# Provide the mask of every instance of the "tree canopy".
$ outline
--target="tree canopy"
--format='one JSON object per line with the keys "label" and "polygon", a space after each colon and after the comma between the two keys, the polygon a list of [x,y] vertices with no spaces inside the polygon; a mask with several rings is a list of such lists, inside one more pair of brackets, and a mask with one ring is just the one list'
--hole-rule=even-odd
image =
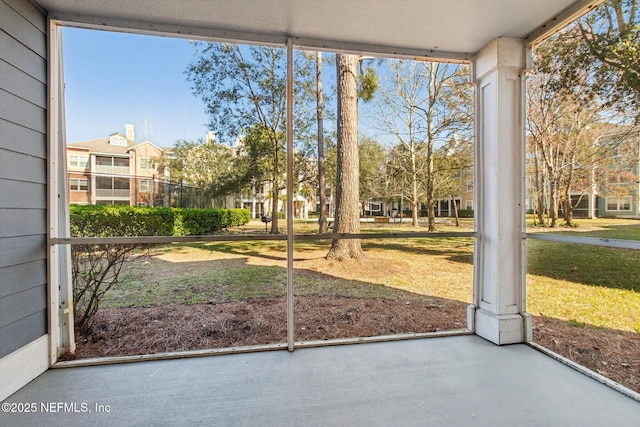
{"label": "tree canopy", "polygon": [[[237,44],[196,42],[197,57],[187,68],[185,72],[195,95],[202,99],[210,119],[209,126],[223,138],[229,141],[245,139],[241,147],[249,156],[245,159],[236,159],[236,165],[242,170],[236,175],[244,179],[244,184],[255,183],[261,178],[270,184],[271,202],[271,233],[278,233],[279,192],[284,188],[283,174],[284,170],[286,139],[286,89],[287,85],[286,64],[286,49],[257,46],[242,46]],[[296,88],[296,100],[301,103],[311,93],[307,87],[311,77],[310,61],[302,55],[297,55],[296,78],[300,83]],[[309,127],[303,119],[296,122],[296,137],[303,141],[307,136]]]}
{"label": "tree canopy", "polygon": [[229,194],[238,181],[238,170],[234,168],[234,150],[230,147],[218,144],[212,141],[196,141],[180,140],[175,143],[170,156],[164,156],[158,161],[170,170],[172,179],[194,188],[211,203],[223,196]]}
{"label": "tree canopy", "polygon": [[534,52],[535,74],[528,79],[528,171],[531,175],[531,191],[539,222],[544,224],[543,211],[547,211],[550,226],[556,226],[561,206],[567,226],[572,224],[572,196],[576,194],[588,196],[593,192],[600,172],[610,169],[610,152],[623,146],[628,136],[634,132],[633,124],[640,124],[638,75],[640,77],[638,0],[611,0],[537,46]]}
{"label": "tree canopy", "polygon": [[[610,108],[614,108],[623,114],[631,113],[631,117],[636,123],[640,122],[640,23],[640,9],[637,0],[610,0],[552,37],[552,44],[543,43],[546,58],[554,58],[564,64],[559,70],[546,69],[544,64],[540,64],[540,70],[544,72],[555,71],[558,78],[554,81],[555,89],[568,89],[583,86],[582,99],[598,97]],[[588,81],[588,85],[583,85],[584,81]]]}
{"label": "tree canopy", "polygon": [[360,201],[363,207],[364,212],[364,203],[371,200],[389,200],[389,191],[387,183],[387,150],[382,144],[371,138],[366,136],[361,136],[359,144],[359,163],[360,175],[359,179],[360,183]]}

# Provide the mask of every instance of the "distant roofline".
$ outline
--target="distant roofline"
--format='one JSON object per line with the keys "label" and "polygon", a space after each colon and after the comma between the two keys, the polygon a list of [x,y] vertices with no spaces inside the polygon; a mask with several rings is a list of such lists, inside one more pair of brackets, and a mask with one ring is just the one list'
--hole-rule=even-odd
{"label": "distant roofline", "polygon": [[128,150],[134,150],[138,147],[145,144],[148,144],[161,151],[165,151],[164,149],[156,145],[150,141],[149,140],[145,140],[145,141],[138,143],[130,147],[128,147]]}

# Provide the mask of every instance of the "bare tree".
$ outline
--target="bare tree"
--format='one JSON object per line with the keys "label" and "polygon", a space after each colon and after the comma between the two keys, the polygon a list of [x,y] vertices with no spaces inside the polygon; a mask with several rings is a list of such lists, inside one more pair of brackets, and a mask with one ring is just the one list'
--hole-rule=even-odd
{"label": "bare tree", "polygon": [[437,150],[435,161],[437,171],[435,186],[437,190],[437,195],[439,199],[444,199],[449,200],[450,206],[449,212],[453,211],[456,226],[460,226],[458,205],[456,199],[462,195],[462,190],[463,180],[472,176],[472,172],[474,164],[473,141],[470,139],[453,136],[441,149]]}
{"label": "bare tree", "polygon": [[141,258],[149,256],[149,248],[139,247],[132,244],[118,244],[96,245],[82,244],[84,245],[72,245],[71,250],[73,294],[73,306],[75,317],[75,327],[84,336],[92,336],[95,316],[100,307],[106,293],[112,288],[122,281],[123,276],[130,273]]}
{"label": "bare tree", "polygon": [[377,141],[367,136],[362,136],[359,143],[360,185],[360,200],[362,208],[362,213],[365,214],[366,202],[373,200],[387,200],[389,195],[386,180],[387,174],[387,163],[388,153],[385,147]]}
{"label": "bare tree", "polygon": [[[548,218],[550,227],[557,227],[561,209],[563,210],[565,225],[573,226],[573,208],[572,195],[591,193],[593,170],[600,163],[608,163],[609,152],[624,141],[624,137],[609,139],[608,144],[600,144],[599,140],[605,135],[614,133],[623,136],[630,128],[615,123],[625,123],[624,117],[619,109],[611,109],[610,98],[590,89],[598,75],[593,72],[583,72],[580,77],[574,76],[571,87],[565,85],[560,71],[567,66],[564,56],[563,38],[559,36],[551,39],[539,46],[536,52],[536,74],[528,78],[528,118],[527,127],[529,146],[528,152],[532,159],[538,209],[545,205],[548,197]],[[543,217],[540,211],[537,218],[543,223]]]}
{"label": "bare tree", "polygon": [[409,190],[402,195],[412,204],[412,226],[418,226],[418,208],[421,201],[426,203],[428,210],[428,231],[435,231],[435,176],[437,172],[434,168],[435,152],[439,143],[444,144],[451,135],[462,129],[468,128],[472,118],[469,112],[471,105],[471,93],[465,66],[428,62],[398,61],[390,61],[390,76],[386,84],[381,85],[379,108],[380,129],[395,137],[402,149],[395,152],[406,157],[404,161],[396,162],[404,168],[403,174],[408,180]]}

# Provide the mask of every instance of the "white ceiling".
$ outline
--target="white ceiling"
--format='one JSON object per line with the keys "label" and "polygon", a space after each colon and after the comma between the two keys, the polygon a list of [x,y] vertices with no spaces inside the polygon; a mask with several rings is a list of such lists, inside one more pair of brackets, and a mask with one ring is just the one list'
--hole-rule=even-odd
{"label": "white ceiling", "polygon": [[284,43],[287,37],[294,37],[294,45],[331,49],[461,59],[469,58],[495,37],[525,38],[532,35],[536,37],[555,24],[574,17],[604,0],[300,0],[37,0],[54,18],[97,26],[111,26],[167,33],[178,33],[266,43]]}

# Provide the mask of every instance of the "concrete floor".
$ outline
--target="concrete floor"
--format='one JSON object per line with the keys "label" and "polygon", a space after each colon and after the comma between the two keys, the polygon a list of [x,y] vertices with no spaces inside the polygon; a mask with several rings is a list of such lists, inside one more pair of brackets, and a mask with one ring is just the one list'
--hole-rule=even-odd
{"label": "concrete floor", "polygon": [[[640,426],[640,403],[587,377],[525,345],[496,346],[476,336],[453,337],[304,349],[255,353],[89,367],[50,370],[10,397],[6,402],[36,405],[36,412],[19,414],[0,412],[0,426],[110,425],[127,426],[178,425],[239,426],[581,426]],[[44,412],[43,405],[56,411]]]}

